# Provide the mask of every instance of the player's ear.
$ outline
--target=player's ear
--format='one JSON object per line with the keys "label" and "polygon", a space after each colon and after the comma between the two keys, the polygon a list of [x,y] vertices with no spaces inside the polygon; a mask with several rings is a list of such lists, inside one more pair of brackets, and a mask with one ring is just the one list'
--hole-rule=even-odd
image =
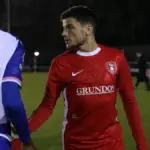
{"label": "player's ear", "polygon": [[93,29],[92,25],[88,24],[86,26],[86,34],[87,36],[92,34],[93,33]]}

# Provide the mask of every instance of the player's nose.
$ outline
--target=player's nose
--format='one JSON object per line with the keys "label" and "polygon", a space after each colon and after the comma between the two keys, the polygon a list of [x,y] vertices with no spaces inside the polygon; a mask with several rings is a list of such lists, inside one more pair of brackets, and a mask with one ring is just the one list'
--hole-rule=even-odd
{"label": "player's nose", "polygon": [[67,35],[62,33],[62,34],[64,41],[68,40],[68,39]]}
{"label": "player's nose", "polygon": [[67,36],[67,32],[64,30],[63,29],[62,36],[65,37]]}

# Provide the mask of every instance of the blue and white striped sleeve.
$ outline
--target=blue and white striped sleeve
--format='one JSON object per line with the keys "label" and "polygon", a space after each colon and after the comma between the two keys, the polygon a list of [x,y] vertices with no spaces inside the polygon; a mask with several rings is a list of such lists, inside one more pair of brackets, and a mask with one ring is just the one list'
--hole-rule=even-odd
{"label": "blue and white striped sleeve", "polygon": [[14,52],[6,65],[2,81],[2,99],[3,105],[5,109],[6,114],[10,121],[14,126],[20,138],[20,139],[23,143],[27,143],[31,141],[30,132],[29,132],[27,116],[26,115],[26,111],[23,102],[21,98],[20,90],[19,86],[21,86],[22,78],[22,70],[21,68],[23,60],[22,58],[24,57],[24,50],[22,44],[19,42]]}
{"label": "blue and white striped sleeve", "polygon": [[18,84],[20,86],[21,86],[22,80],[22,65],[24,57],[24,49],[21,43],[22,42],[18,42],[18,44],[15,51],[10,59],[7,64],[5,69],[4,74],[2,81],[3,82],[14,82]]}

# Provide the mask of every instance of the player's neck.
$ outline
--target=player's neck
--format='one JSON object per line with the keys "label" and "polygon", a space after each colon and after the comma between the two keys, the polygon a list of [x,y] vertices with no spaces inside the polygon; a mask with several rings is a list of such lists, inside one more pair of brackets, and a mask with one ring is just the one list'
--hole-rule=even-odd
{"label": "player's neck", "polygon": [[91,40],[90,38],[86,43],[79,47],[79,50],[83,52],[90,52],[95,50],[98,46],[95,40],[93,39]]}

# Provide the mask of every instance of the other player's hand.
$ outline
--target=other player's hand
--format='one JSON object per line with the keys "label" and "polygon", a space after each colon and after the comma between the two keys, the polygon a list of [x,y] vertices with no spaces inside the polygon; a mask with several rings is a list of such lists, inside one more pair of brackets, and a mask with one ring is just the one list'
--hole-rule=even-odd
{"label": "other player's hand", "polygon": [[11,136],[13,140],[15,139],[19,139],[19,137],[13,125],[11,123]]}

